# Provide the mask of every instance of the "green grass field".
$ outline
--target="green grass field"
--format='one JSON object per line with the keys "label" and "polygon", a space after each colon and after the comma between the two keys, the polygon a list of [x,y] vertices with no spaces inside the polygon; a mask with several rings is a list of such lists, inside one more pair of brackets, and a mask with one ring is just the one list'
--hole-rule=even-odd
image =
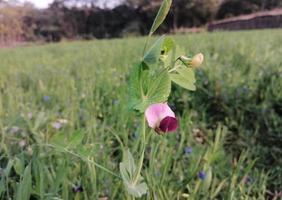
{"label": "green grass field", "polygon": [[[145,38],[129,38],[123,39],[77,42],[68,42],[39,46],[34,46],[0,50],[0,137],[1,141],[0,154],[0,199],[16,199],[20,200],[37,199],[132,199],[125,192],[119,176],[118,164],[121,160],[121,144],[130,147],[135,156],[141,140],[138,134],[137,116],[128,109],[128,75],[133,65],[141,56]],[[142,199],[252,199],[279,198],[277,193],[282,192],[282,44],[282,30],[265,30],[261,31],[204,33],[198,34],[172,36],[183,47],[189,56],[201,51],[205,56],[204,65],[197,72],[197,89],[194,93],[173,86],[173,97],[168,101],[180,118],[180,127],[176,133],[164,136],[150,135],[150,146],[146,149],[143,175],[149,187],[149,194]],[[197,175],[201,165],[209,161],[212,167],[203,181]],[[110,169],[110,174],[104,170],[100,166]],[[186,150],[191,146],[192,152]]]}

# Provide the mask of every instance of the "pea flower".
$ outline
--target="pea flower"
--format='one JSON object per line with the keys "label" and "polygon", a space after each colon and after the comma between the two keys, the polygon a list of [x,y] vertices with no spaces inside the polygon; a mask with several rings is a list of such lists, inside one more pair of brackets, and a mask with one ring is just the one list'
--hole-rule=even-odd
{"label": "pea flower", "polygon": [[153,104],[148,107],[145,112],[145,116],[148,123],[149,127],[153,128],[158,134],[162,134],[175,131],[176,130],[178,126],[178,122],[173,111],[171,109],[167,104],[168,103],[156,103],[158,104]]}

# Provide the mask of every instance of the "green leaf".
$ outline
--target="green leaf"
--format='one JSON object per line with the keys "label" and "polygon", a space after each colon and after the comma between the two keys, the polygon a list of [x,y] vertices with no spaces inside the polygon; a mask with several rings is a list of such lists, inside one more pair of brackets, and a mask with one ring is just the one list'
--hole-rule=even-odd
{"label": "green leaf", "polygon": [[165,55],[166,54],[175,48],[176,48],[174,40],[170,37],[166,37],[164,40],[162,50],[164,50]]}
{"label": "green leaf", "polygon": [[220,192],[227,182],[227,179],[225,179],[219,184],[218,185],[215,191],[212,193],[211,198],[211,199],[215,199],[216,197]]}
{"label": "green leaf", "polygon": [[162,49],[163,51],[160,57],[161,62],[162,61],[164,69],[165,68],[168,68],[166,67],[172,68],[174,64],[175,60],[174,55],[175,55],[176,47],[174,41],[171,37],[168,37],[164,40]]}
{"label": "green leaf", "polygon": [[130,173],[130,175],[133,179],[135,173],[136,167],[133,156],[132,155],[129,150],[128,148],[123,154],[123,163],[127,166]]}
{"label": "green leaf", "polygon": [[82,158],[87,159],[90,155],[91,157],[92,152],[91,148],[92,150],[92,148],[83,144],[81,144],[77,146],[76,149],[77,154]]}
{"label": "green leaf", "polygon": [[17,200],[29,200],[30,198],[32,186],[31,173],[31,166],[29,165],[25,168],[24,173],[21,182],[19,184],[17,192]]}
{"label": "green leaf", "polygon": [[210,167],[207,171],[205,180],[204,180],[203,184],[203,188],[204,192],[208,192],[209,189],[211,185],[212,179],[212,168]]}
{"label": "green leaf", "polygon": [[142,102],[137,105],[135,105],[134,109],[141,111],[139,112],[144,112],[147,107],[152,104],[157,103],[166,102],[169,96],[171,89],[171,81],[168,72],[165,70],[164,70],[156,76],[152,77],[151,78],[151,82],[149,86],[147,94],[144,95]]}
{"label": "green leaf", "polygon": [[2,195],[5,191],[6,187],[6,182],[9,176],[14,163],[14,160],[9,160],[7,165],[5,169],[4,168],[4,172],[1,176],[0,187],[0,200],[2,196]]}
{"label": "green leaf", "polygon": [[136,172],[136,166],[132,155],[128,149],[123,151],[123,160],[120,164],[120,171],[123,182],[127,192],[131,195],[135,197],[140,197],[145,194],[147,193],[148,188],[146,184],[141,176],[138,177],[140,178],[136,181],[134,180],[134,176]]}
{"label": "green leaf", "polygon": [[149,36],[151,36],[158,28],[163,22],[165,19],[168,13],[172,3],[172,0],[163,0],[162,4],[160,8],[154,21],[150,31]]}
{"label": "green leaf", "polygon": [[141,63],[134,65],[134,66],[130,74],[129,87],[129,108],[132,109],[136,109],[134,108],[142,102],[142,90],[140,80],[140,76],[142,68],[142,63]]}
{"label": "green leaf", "polygon": [[150,104],[163,102],[167,101],[168,98],[171,90],[171,81],[168,72],[165,70],[164,70],[159,74],[157,76],[153,81],[151,86],[148,91],[147,98],[147,102]]}
{"label": "green leaf", "polygon": [[64,162],[58,166],[56,170],[55,180],[54,178],[53,183],[51,189],[51,190],[53,193],[57,193],[59,190],[61,186],[65,180],[68,172],[66,163]]}
{"label": "green leaf", "polygon": [[180,56],[185,55],[185,50],[182,48],[178,46],[174,46],[176,45],[171,43],[174,42],[173,40],[168,38],[168,40],[164,42],[163,49],[165,51],[165,55],[161,57],[164,59],[160,59],[163,61],[165,69],[166,68],[170,68],[168,69],[174,68],[175,64],[175,62]]}
{"label": "green leaf", "polygon": [[39,112],[37,116],[36,115],[33,129],[35,131],[37,131],[44,123],[45,125],[48,119],[48,115],[44,112]]}
{"label": "green leaf", "polygon": [[171,80],[180,86],[186,89],[194,91],[196,90],[195,83],[196,81],[194,71],[190,68],[184,67],[186,66],[181,66],[175,71],[178,73],[170,73],[170,75],[169,75]]}
{"label": "green leaf", "polygon": [[14,165],[13,166],[15,170],[15,172],[19,175],[21,175],[23,173],[24,169],[24,162],[18,158],[16,157],[14,160]]}
{"label": "green leaf", "polygon": [[[146,108],[150,105],[154,103],[159,103],[167,101],[169,95],[171,90],[171,81],[168,72],[164,69],[160,72],[152,74],[147,73],[148,71],[142,62],[141,64],[135,66],[130,76],[130,83],[129,92],[130,100],[129,105],[131,109],[135,109],[141,112],[144,112]],[[141,76],[142,78],[144,80],[141,80]]]}
{"label": "green leaf", "polygon": [[51,138],[50,143],[56,146],[66,146],[66,134],[62,132],[59,132],[57,133]]}
{"label": "green leaf", "polygon": [[121,175],[123,179],[124,180],[131,181],[133,178],[135,173],[136,167],[133,157],[129,150],[128,149],[123,151],[123,161],[124,162],[120,163]]}
{"label": "green leaf", "polygon": [[45,195],[44,187],[46,186],[44,178],[45,175],[44,170],[43,164],[38,160],[34,160],[32,163],[32,172],[34,175],[34,191],[39,195],[39,199],[44,199],[44,193]]}
{"label": "green leaf", "polygon": [[120,171],[121,176],[124,182],[129,182],[131,179],[131,173],[127,168],[126,163],[125,165],[122,161],[119,165]]}
{"label": "green leaf", "polygon": [[68,140],[68,144],[67,146],[72,148],[76,148],[79,144],[81,144],[82,141],[84,137],[84,132],[77,130],[79,131],[74,131],[76,132],[72,133],[72,135],[69,141]]}
{"label": "green leaf", "polygon": [[125,187],[128,193],[133,196],[136,197],[140,198],[143,195],[147,193],[148,188],[146,183],[144,182],[136,184],[128,183],[130,182],[124,182]]}
{"label": "green leaf", "polygon": [[77,147],[77,146],[81,144],[84,137],[84,132],[79,130],[74,132],[73,132],[70,138],[68,139],[66,134],[62,132],[57,133],[51,138],[50,143],[51,144],[55,146],[57,146],[69,148],[73,149]]}
{"label": "green leaf", "polygon": [[156,65],[159,59],[165,38],[164,36],[163,36],[159,38],[151,47],[145,55],[143,59],[143,62],[147,64],[149,67],[154,66]]}

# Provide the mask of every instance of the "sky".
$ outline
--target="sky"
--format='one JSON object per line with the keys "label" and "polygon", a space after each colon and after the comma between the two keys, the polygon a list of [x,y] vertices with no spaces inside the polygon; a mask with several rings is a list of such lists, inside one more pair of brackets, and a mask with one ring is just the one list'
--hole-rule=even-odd
{"label": "sky", "polygon": [[[20,0],[20,2],[23,2],[28,1],[32,3],[38,8],[47,8],[49,4],[53,2],[53,0]],[[115,5],[116,5],[119,0],[98,0],[98,2],[106,2],[109,7],[111,7]]]}
{"label": "sky", "polygon": [[[32,3],[37,7],[40,8],[47,8],[49,4],[53,2],[53,0],[27,0]],[[21,0],[21,2],[25,2],[25,0]]]}

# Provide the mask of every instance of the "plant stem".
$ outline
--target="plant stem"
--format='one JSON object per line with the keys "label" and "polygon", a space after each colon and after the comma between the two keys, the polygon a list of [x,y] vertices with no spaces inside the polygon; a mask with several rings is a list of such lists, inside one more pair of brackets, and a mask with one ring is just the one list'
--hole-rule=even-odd
{"label": "plant stem", "polygon": [[177,70],[177,69],[181,67],[181,65],[178,65],[168,71],[170,73]]}
{"label": "plant stem", "polygon": [[84,161],[94,165],[98,168],[99,168],[104,171],[120,179],[122,178],[110,170],[106,168],[92,160],[88,159],[90,158],[82,157],[82,156],[71,151],[65,148],[54,146],[56,145],[49,144],[45,144],[45,146],[53,148],[58,151],[62,152],[67,153],[83,160]]}
{"label": "plant stem", "polygon": [[143,60],[145,53],[148,43],[150,36],[150,35],[146,37],[145,45],[144,46],[142,54],[142,60]]}
{"label": "plant stem", "polygon": [[141,132],[142,138],[141,144],[142,146],[141,155],[140,159],[138,163],[138,167],[135,175],[133,184],[136,184],[139,179],[141,173],[142,165],[143,167],[144,156],[146,145],[146,123],[145,116],[143,113],[142,120]]}

